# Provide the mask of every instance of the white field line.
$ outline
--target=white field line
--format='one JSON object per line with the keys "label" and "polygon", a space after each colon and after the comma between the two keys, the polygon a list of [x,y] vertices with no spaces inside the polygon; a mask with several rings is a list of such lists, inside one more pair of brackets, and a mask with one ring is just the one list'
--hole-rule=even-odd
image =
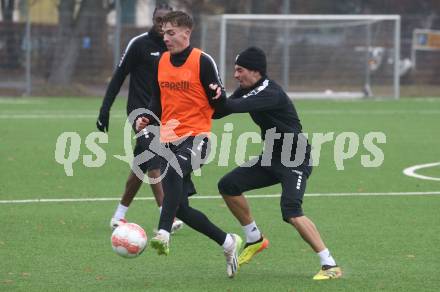
{"label": "white field line", "polygon": [[301,111],[301,113],[308,114],[319,114],[317,115],[326,114],[330,115],[333,114],[352,114],[356,115],[361,114],[383,115],[402,114],[428,114],[426,115],[435,114],[439,114],[440,110],[435,110],[430,109],[424,110],[383,110],[379,109],[381,110],[346,110],[348,111],[340,110],[305,110]]}
{"label": "white field line", "polygon": [[[32,114],[44,115],[49,114],[47,115],[57,114],[55,115],[61,114],[80,115],[84,114],[89,115],[98,115],[99,113],[99,109],[95,110],[77,109],[72,110],[64,109],[40,109],[20,110],[14,109],[12,110],[2,110],[1,109],[0,114],[23,115]],[[121,110],[113,110],[112,109],[111,114],[125,114],[126,112],[127,111]]]}
{"label": "white field line", "polygon": [[[0,119],[57,119],[61,118],[76,119],[82,119],[97,118],[98,114],[97,112],[83,111],[85,112],[63,112],[55,111],[57,112],[43,111],[27,111],[26,113],[18,112],[0,112]],[[440,114],[440,110],[434,110],[345,110],[302,110],[300,114],[309,115],[334,115],[343,114],[362,115],[360,114],[369,115],[384,115],[403,114],[436,115]],[[122,113],[112,113],[110,117],[117,118],[124,118],[127,116]]]}
{"label": "white field line", "polygon": [[32,104],[47,104],[48,102],[44,100],[37,100],[39,99],[32,100],[28,99],[12,98],[0,98],[0,104],[5,104],[9,105],[9,104],[13,105],[20,104],[27,104],[25,105]]}
{"label": "white field line", "polygon": [[420,179],[427,180],[440,181],[440,177],[434,177],[417,174],[416,171],[420,169],[435,167],[440,166],[440,162],[435,162],[433,163],[423,164],[419,165],[415,165],[407,168],[403,170],[403,173],[408,176]]}
{"label": "white field line", "polygon": [[[74,113],[64,114],[56,113],[58,114],[36,114],[31,113],[27,114],[0,114],[0,119],[96,119],[98,116],[98,114],[78,114]],[[126,115],[122,114],[114,114],[110,116],[113,118],[126,118]]]}
{"label": "white field line", "polygon": [[[410,196],[433,195],[440,195],[440,191],[434,191],[430,192],[387,192],[365,193],[315,193],[305,194],[306,197],[345,197],[368,196]],[[88,202],[111,201],[119,201],[121,197],[105,197],[103,198],[75,198],[53,199],[34,199],[12,200],[0,200],[0,204],[15,204],[38,203],[47,203],[70,202]],[[245,196],[249,199],[274,198],[280,197],[280,194],[268,194],[266,195],[251,195]],[[213,196],[211,195],[196,195],[191,197],[191,199],[221,199],[220,195]],[[134,200],[154,200],[154,197],[138,197]]]}

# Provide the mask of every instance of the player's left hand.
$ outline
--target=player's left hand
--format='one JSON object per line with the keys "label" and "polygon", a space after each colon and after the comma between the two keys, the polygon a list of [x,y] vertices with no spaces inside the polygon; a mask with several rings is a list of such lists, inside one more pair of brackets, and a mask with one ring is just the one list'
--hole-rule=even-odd
{"label": "player's left hand", "polygon": [[139,131],[145,128],[149,123],[150,122],[148,118],[146,117],[139,117],[136,121],[136,130]]}
{"label": "player's left hand", "polygon": [[217,84],[211,83],[209,86],[211,90],[213,90],[215,92],[215,96],[212,97],[213,100],[218,99],[221,95],[221,87]]}
{"label": "player's left hand", "polygon": [[109,112],[105,110],[101,110],[99,114],[99,116],[97,120],[96,125],[99,131],[104,132],[108,132],[109,128]]}

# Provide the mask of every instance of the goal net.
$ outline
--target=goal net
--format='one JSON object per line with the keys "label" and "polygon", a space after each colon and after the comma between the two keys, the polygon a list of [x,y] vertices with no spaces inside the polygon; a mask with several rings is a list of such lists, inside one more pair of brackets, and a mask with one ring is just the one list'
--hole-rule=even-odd
{"label": "goal net", "polygon": [[292,97],[315,98],[345,98],[380,97],[399,98],[400,26],[400,16],[395,15],[226,15],[203,17],[201,24],[201,47],[217,61],[222,79],[227,91],[233,91],[237,84],[233,77],[233,66],[237,53],[249,46],[258,46],[267,53],[268,75],[282,86]]}

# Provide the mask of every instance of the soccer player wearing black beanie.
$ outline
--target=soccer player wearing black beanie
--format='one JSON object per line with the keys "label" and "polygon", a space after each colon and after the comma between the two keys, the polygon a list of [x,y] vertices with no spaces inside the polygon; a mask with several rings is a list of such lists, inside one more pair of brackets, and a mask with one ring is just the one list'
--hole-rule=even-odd
{"label": "soccer player wearing black beanie", "polygon": [[245,50],[239,54],[237,55],[236,59],[235,64],[253,71],[258,71],[262,76],[266,75],[266,68],[267,66],[265,53],[260,48],[254,47],[250,47]]}
{"label": "soccer player wearing black beanie", "polygon": [[[239,265],[246,264],[258,253],[268,247],[269,243],[268,239],[262,235],[251,214],[250,208],[243,193],[248,191],[278,184],[282,185],[282,191],[280,203],[283,221],[291,224],[318,255],[320,259],[321,269],[312,279],[317,280],[325,280],[338,278],[342,277],[342,270],[336,263],[323,241],[314,223],[303,214],[302,203],[308,178],[311,174],[312,168],[310,161],[310,154],[311,148],[302,132],[302,127],[296,110],[292,102],[282,88],[275,82],[266,76],[266,55],[260,48],[250,47],[236,56],[234,76],[239,83],[239,87],[223,104],[221,111],[217,110],[213,118],[219,118],[232,113],[241,113],[248,112],[253,120],[261,128],[261,134],[265,144],[261,155],[236,168],[222,177],[218,184],[218,188],[230,210],[240,223],[246,236],[246,244],[239,257]],[[211,84],[211,89],[217,94],[214,98],[220,97],[222,90],[217,84]]]}

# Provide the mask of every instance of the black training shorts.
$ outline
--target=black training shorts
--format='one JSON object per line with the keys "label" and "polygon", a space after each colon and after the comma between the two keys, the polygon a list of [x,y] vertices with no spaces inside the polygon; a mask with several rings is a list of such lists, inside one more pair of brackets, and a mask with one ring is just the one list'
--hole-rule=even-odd
{"label": "black training shorts", "polygon": [[282,191],[281,195],[280,204],[283,220],[288,222],[289,218],[303,216],[302,203],[306,187],[306,182],[312,171],[312,167],[306,164],[296,167],[288,167],[282,164],[280,157],[272,157],[270,165],[266,166],[261,164],[261,155],[236,168],[222,177],[218,184],[219,192],[223,195],[231,195],[229,196],[240,195],[247,191],[267,187],[280,183],[282,187]]}
{"label": "black training shorts", "polygon": [[138,163],[138,164],[141,170],[145,173],[150,170],[159,169],[160,169],[160,165],[161,161],[159,155],[153,151],[150,151],[150,144],[152,143],[154,135],[150,133],[145,133],[136,139],[136,144],[133,151],[134,159],[133,164],[137,163],[137,161],[136,163],[137,158],[141,158],[142,153],[146,150],[150,152],[153,157],[142,163]]}

